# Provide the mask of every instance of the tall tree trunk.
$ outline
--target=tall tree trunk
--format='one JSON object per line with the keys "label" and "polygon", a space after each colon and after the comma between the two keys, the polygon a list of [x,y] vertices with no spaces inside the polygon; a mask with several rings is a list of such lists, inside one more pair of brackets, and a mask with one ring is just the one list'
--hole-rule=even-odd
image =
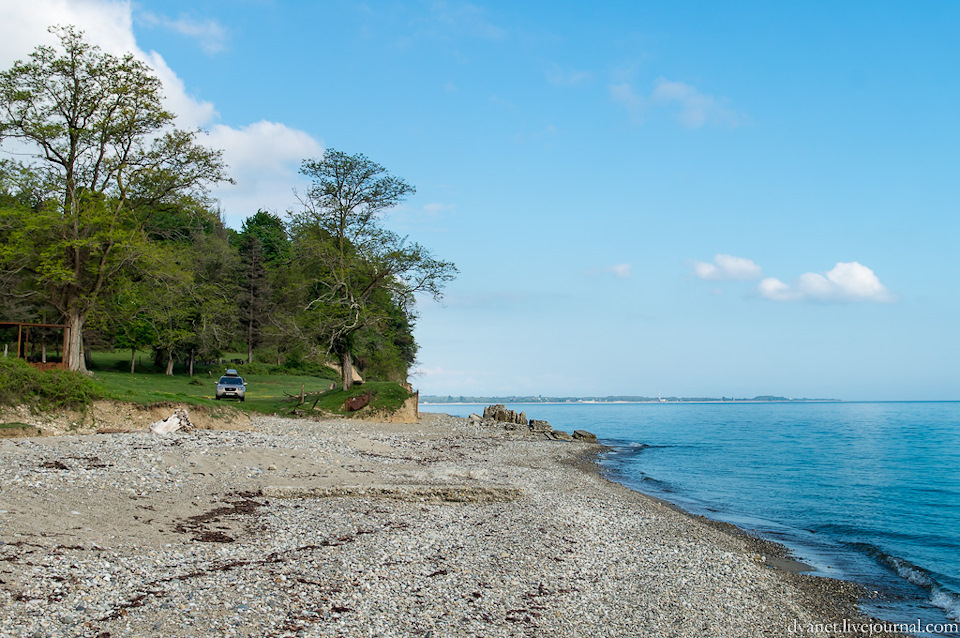
{"label": "tall tree trunk", "polygon": [[342,387],[343,391],[348,391],[352,388],[353,382],[353,375],[352,356],[348,347],[341,356],[342,378]]}
{"label": "tall tree trunk", "polygon": [[172,349],[168,351],[168,355],[166,369],[165,375],[169,376],[173,376],[173,371],[174,361]]}
{"label": "tall tree trunk", "polygon": [[130,371],[132,375],[135,371],[135,366],[136,348],[132,346],[131,350]]}
{"label": "tall tree trunk", "polygon": [[194,351],[191,349],[189,356],[189,377],[193,377],[194,355]]}
{"label": "tall tree trunk", "polygon": [[247,363],[249,364],[253,362],[252,356],[253,346],[254,316],[254,288],[252,279],[251,278],[249,296],[250,304],[248,318],[247,352]]}
{"label": "tall tree trunk", "polygon": [[69,334],[64,359],[67,364],[67,369],[71,371],[86,373],[85,359],[83,347],[82,331],[85,319],[85,316],[76,308],[71,308],[67,314],[67,325]]}

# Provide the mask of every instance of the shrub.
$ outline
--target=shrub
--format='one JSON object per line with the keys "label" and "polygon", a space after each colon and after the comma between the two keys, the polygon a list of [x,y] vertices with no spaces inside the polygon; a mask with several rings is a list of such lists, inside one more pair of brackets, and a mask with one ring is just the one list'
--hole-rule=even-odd
{"label": "shrub", "polygon": [[72,408],[81,409],[90,405],[93,400],[102,397],[102,390],[95,381],[83,375],[61,370],[41,371],[18,359],[8,358],[0,358],[0,405],[28,405],[34,410],[46,410]]}

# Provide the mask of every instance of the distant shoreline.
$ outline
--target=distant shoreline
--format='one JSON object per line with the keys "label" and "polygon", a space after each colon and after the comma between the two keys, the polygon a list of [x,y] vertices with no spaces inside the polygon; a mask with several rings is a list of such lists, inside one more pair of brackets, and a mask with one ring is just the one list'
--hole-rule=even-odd
{"label": "distant shoreline", "polygon": [[591,405],[614,404],[759,404],[782,403],[843,403],[842,399],[730,399],[726,400],[716,399],[666,399],[662,401],[656,399],[650,400],[602,400],[586,399],[547,401],[515,399],[506,397],[491,397],[468,401],[437,401],[435,396],[421,398],[419,405],[476,405],[505,404],[554,405]]}

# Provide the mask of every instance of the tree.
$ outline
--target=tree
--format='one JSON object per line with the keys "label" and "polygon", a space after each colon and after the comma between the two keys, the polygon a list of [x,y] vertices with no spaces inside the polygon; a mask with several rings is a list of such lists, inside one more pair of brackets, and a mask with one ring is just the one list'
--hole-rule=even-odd
{"label": "tree", "polygon": [[362,154],[351,155],[329,148],[320,160],[305,160],[300,171],[311,179],[311,186],[301,201],[304,209],[292,217],[292,229],[303,265],[311,276],[311,298],[306,307],[320,313],[320,337],[325,343],[327,352],[340,358],[344,391],[352,386],[354,339],[362,329],[379,324],[382,317],[373,301],[385,293],[401,308],[412,302],[415,293],[428,293],[439,300],[443,285],[455,277],[457,270],[451,262],[437,260],[422,245],[412,243],[383,227],[381,221],[383,214],[415,192],[414,188]]}
{"label": "tree", "polygon": [[70,370],[85,370],[82,341],[83,326],[92,308],[121,270],[135,260],[145,241],[143,222],[158,205],[187,194],[203,200],[207,184],[226,180],[220,153],[197,145],[194,133],[171,128],[175,116],[161,107],[161,84],[146,65],[129,54],[117,58],[84,41],[82,33],[69,26],[50,28],[61,39],[59,48],[42,46],[0,75],[0,140],[11,153],[26,150],[34,158],[20,167],[43,187],[45,204],[30,215],[17,218],[0,252],[0,269],[18,268],[34,277],[33,291],[43,295],[64,316],[70,336],[65,359]]}
{"label": "tree", "polygon": [[256,214],[245,220],[239,238],[239,249],[243,288],[239,301],[241,311],[246,328],[247,363],[252,363],[254,347],[262,343],[262,327],[266,322],[270,309],[270,267],[277,268],[289,253],[288,241],[283,223],[279,217],[260,209]]}
{"label": "tree", "polygon": [[250,236],[258,239],[262,247],[263,258],[267,264],[274,265],[279,263],[288,258],[290,253],[289,240],[283,220],[275,214],[261,209],[243,222],[241,236]]}

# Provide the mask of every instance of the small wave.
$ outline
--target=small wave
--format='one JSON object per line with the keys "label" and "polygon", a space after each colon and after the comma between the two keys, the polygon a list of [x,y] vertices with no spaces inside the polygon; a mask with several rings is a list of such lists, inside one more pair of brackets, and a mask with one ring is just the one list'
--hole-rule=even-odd
{"label": "small wave", "polygon": [[944,611],[948,618],[952,620],[960,620],[960,594],[948,590],[940,583],[936,579],[932,573],[899,557],[888,554],[876,546],[866,543],[856,543],[855,546],[907,581],[929,592],[929,602],[934,606]]}
{"label": "small wave", "polygon": [[661,492],[673,492],[670,485],[663,481],[654,478],[648,475],[641,474],[640,485],[644,488],[652,487]]}
{"label": "small wave", "polygon": [[942,609],[950,620],[960,621],[960,596],[954,593],[947,591],[934,584],[930,599],[933,605]]}

